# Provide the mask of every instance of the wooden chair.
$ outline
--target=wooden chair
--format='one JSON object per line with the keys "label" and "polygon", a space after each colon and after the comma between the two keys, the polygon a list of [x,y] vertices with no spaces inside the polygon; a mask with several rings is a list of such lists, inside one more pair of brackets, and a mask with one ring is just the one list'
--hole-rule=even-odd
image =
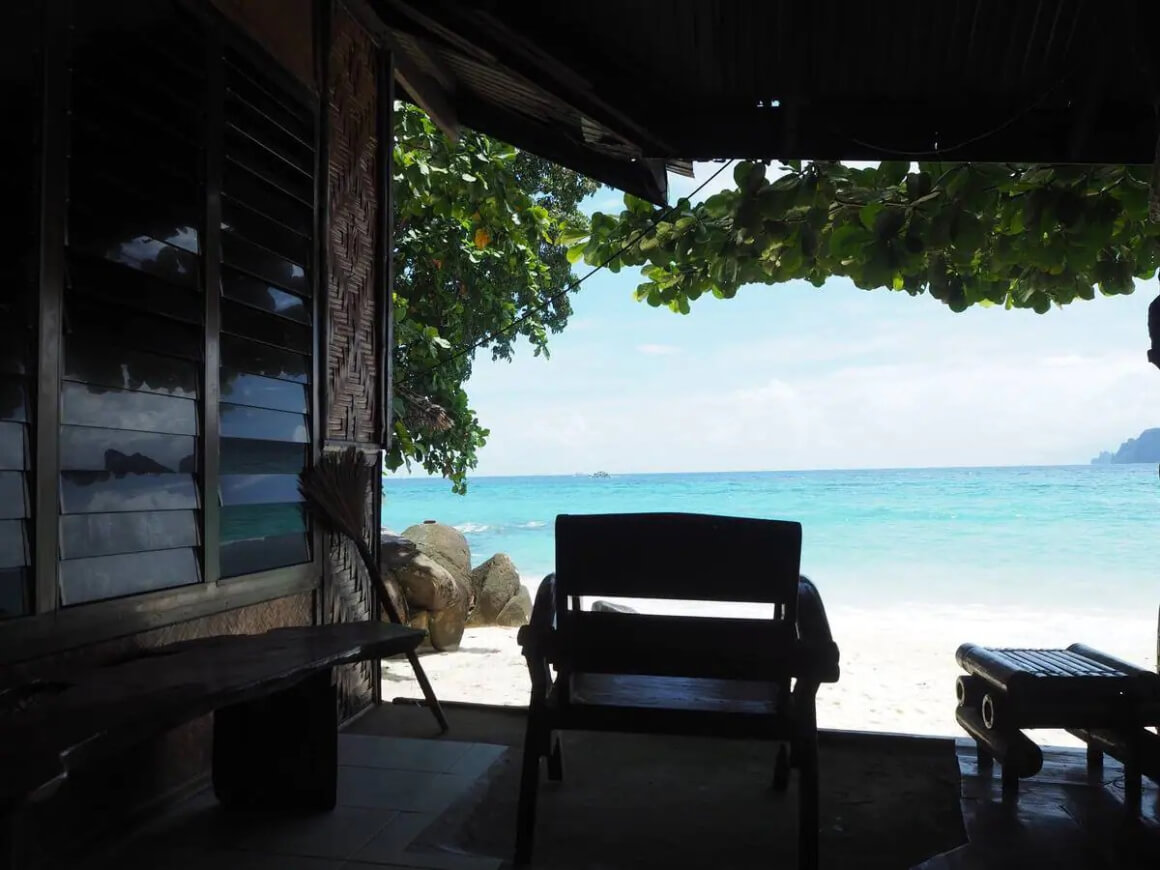
{"label": "wooden chair", "polygon": [[[801,525],[793,522],[674,513],[608,515],[560,515],[556,521],[556,570],[539,587],[530,623],[518,634],[533,678],[519,798],[515,863],[524,866],[531,859],[540,758],[546,756],[549,779],[563,779],[563,758],[557,732],[568,729],[715,736],[781,741],[773,766],[773,785],[779,792],[788,786],[791,765],[799,770],[799,867],[818,867],[818,771],[815,696],[820,683],[838,680],[838,656],[816,588],[800,574]],[[580,595],[725,602],[758,602],[770,606],[769,618],[720,618],[581,611]]]}

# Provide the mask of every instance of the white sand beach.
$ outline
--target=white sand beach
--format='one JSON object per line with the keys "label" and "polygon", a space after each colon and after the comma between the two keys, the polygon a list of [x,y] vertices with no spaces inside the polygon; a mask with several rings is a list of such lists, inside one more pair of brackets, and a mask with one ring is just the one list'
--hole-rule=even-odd
{"label": "white sand beach", "polygon": [[[961,642],[1023,647],[1060,647],[1080,641],[1145,668],[1156,668],[1157,613],[1123,614],[1110,612],[1030,611],[976,607],[954,608],[925,605],[899,606],[888,609],[836,608],[828,611],[833,634],[841,652],[841,679],[836,685],[823,685],[818,696],[818,724],[824,728],[944,735],[963,734],[954,721],[954,681],[960,672],[953,655]],[[468,628],[458,652],[424,654],[421,660],[441,700],[526,706],[530,683],[514,628]],[[422,697],[405,659],[384,662],[383,699]],[[1079,745],[1068,733],[1051,731],[1032,734],[1039,742],[1052,745]]]}

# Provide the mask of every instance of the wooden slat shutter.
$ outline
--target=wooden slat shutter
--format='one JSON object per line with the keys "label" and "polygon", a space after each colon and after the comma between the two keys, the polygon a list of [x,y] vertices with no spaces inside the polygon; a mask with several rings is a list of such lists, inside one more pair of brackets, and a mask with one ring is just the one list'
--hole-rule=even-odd
{"label": "wooden slat shutter", "polygon": [[312,560],[310,527],[298,489],[298,476],[312,457],[312,389],[315,185],[315,119],[312,111],[238,54],[227,50],[225,67],[224,160],[222,193],[220,426],[221,446],[221,575],[228,577],[308,562]]}
{"label": "wooden slat shutter", "polygon": [[0,620],[26,614],[31,610],[32,533],[30,472],[33,401],[36,382],[35,352],[37,231],[37,123],[39,115],[36,48],[38,21],[30,4],[13,4],[0,39],[4,104],[10,117],[0,130],[3,151],[10,164],[0,176],[0,197],[6,206],[0,213],[0,237],[3,247],[0,259]]}
{"label": "wooden slat shutter", "polygon": [[[63,606],[201,581],[200,512],[206,496],[199,477],[205,294],[201,260],[203,203],[204,47],[201,31],[166,1],[157,3],[77,4],[72,41],[68,229],[60,385],[59,596]],[[51,505],[40,505],[39,522],[57,521]]]}

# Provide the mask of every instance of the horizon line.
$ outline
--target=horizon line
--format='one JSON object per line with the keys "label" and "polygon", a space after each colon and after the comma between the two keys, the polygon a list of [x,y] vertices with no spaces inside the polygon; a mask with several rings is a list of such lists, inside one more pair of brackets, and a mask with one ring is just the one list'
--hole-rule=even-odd
{"label": "horizon line", "polygon": [[[984,464],[976,465],[926,466],[879,466],[811,468],[732,469],[728,470],[666,471],[634,471],[606,472],[609,476],[630,477],[682,475],[772,474],[855,472],[868,471],[939,471],[962,470],[993,470],[1027,468],[1076,468],[1101,467],[1105,465],[1155,465],[1151,462],[1125,463],[1101,463],[1089,462],[998,465]],[[505,474],[470,474],[466,480],[514,478],[556,478],[591,477],[598,472],[509,473]],[[382,473],[382,477],[397,480],[411,479],[426,480],[447,480],[448,478],[433,474],[419,474],[395,471]]]}

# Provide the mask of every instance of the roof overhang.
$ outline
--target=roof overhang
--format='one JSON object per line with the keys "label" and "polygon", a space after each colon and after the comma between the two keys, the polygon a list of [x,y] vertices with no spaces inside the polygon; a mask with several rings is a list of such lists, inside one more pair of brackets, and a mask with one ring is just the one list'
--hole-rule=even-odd
{"label": "roof overhang", "polygon": [[661,205],[667,198],[667,169],[689,174],[689,162],[661,157],[668,149],[622,107],[598,97],[570,67],[553,59],[551,53],[486,11],[454,3],[430,3],[405,0],[371,0],[386,28],[385,36],[394,53],[396,80],[404,97],[424,108],[444,131],[453,137],[460,127],[470,127]]}
{"label": "roof overhang", "polygon": [[655,202],[665,197],[664,168],[686,169],[691,159],[931,159],[1009,162],[1151,163],[1156,152],[1160,59],[1152,43],[1160,28],[1160,4],[1127,0],[1034,0],[1028,2],[893,0],[861,5],[842,0],[676,0],[664,4],[593,0],[582,5],[440,0],[370,0],[390,32],[404,89],[418,103],[441,102],[446,118],[508,141]]}

